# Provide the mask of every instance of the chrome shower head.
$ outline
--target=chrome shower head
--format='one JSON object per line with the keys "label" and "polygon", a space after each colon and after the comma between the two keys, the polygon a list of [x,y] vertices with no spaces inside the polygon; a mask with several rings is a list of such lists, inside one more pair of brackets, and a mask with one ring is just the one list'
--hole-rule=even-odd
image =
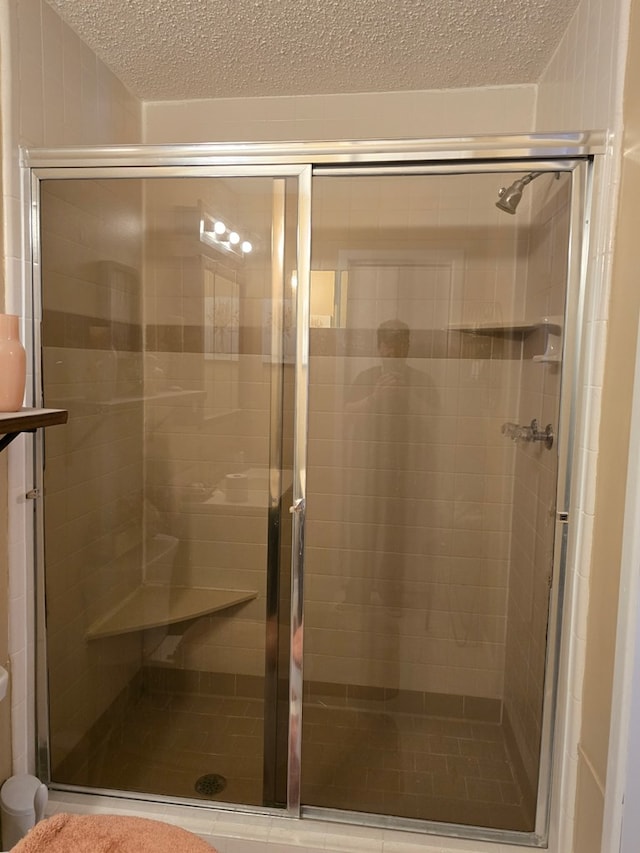
{"label": "chrome shower head", "polygon": [[523,190],[531,181],[540,176],[544,172],[532,172],[522,178],[516,180],[508,187],[503,187],[498,191],[499,198],[496,205],[499,209],[507,213],[514,215],[522,197]]}

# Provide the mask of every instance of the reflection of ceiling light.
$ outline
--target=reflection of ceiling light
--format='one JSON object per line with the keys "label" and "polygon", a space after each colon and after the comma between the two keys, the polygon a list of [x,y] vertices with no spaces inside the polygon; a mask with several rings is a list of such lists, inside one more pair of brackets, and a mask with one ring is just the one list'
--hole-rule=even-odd
{"label": "reflection of ceiling light", "polygon": [[214,223],[214,233],[219,236],[223,235],[227,231],[225,223],[219,220]]}
{"label": "reflection of ceiling light", "polygon": [[240,241],[240,237],[238,233],[234,231],[231,231],[228,236],[229,241],[232,245],[236,245],[241,242]]}
{"label": "reflection of ceiling light", "polygon": [[243,241],[241,245],[241,248],[242,252],[246,254],[251,252],[253,247],[252,246],[251,242],[247,241]]}

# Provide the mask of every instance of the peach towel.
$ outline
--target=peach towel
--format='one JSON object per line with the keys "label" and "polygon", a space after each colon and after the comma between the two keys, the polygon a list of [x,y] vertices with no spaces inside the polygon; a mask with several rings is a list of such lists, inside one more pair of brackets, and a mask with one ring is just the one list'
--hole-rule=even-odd
{"label": "peach towel", "polygon": [[216,853],[215,849],[192,833],[170,824],[143,818],[115,815],[90,815],[82,816],[60,813],[40,822],[12,849],[11,853],[100,853]]}

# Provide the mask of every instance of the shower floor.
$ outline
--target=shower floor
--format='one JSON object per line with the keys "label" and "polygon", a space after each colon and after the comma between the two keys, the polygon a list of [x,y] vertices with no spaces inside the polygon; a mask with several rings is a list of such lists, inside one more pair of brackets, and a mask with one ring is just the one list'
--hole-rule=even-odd
{"label": "shower floor", "polygon": [[[302,802],[309,805],[519,831],[532,831],[500,724],[365,709],[351,709],[319,703],[304,704]],[[54,781],[68,784],[260,806],[262,802],[262,778],[263,702],[258,699],[169,692],[144,692],[126,709],[125,722],[86,737],[82,750],[91,760],[67,760],[53,775]],[[226,780],[225,788],[206,796],[196,792],[196,783],[204,774],[216,774]]]}

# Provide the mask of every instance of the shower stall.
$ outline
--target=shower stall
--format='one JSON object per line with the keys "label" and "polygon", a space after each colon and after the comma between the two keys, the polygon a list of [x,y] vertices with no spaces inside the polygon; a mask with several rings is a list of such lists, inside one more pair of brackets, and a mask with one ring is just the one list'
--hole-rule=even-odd
{"label": "shower stall", "polygon": [[69,411],[68,425],[35,440],[42,497],[36,501],[38,616],[38,772],[55,788],[117,792],[172,801],[539,844],[547,829],[570,492],[574,385],[580,346],[584,231],[593,148],[576,138],[296,145],[202,146],[31,152],[35,318],[37,402]]}

